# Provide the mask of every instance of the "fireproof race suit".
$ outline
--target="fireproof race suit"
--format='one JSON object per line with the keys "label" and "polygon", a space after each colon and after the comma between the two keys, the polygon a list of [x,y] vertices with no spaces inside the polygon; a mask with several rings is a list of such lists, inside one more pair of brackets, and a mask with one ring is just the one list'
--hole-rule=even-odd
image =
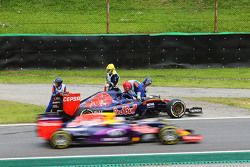
{"label": "fireproof race suit", "polygon": [[118,74],[119,73],[113,72],[115,73],[107,73],[106,81],[107,81],[106,87],[106,91],[113,90],[119,90],[119,87],[118,89],[117,85],[119,81],[120,77]]}
{"label": "fireproof race suit", "polygon": [[127,92],[134,97],[135,97],[139,100],[140,100],[145,97],[146,97],[146,91],[143,83],[138,82],[140,81],[134,80],[130,80],[127,82],[131,83],[132,87],[132,91],[131,92]]}

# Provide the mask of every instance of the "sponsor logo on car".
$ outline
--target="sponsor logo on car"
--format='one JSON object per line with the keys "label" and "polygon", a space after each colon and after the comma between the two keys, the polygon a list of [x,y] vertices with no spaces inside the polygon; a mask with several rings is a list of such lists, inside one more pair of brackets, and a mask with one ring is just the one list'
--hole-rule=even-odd
{"label": "sponsor logo on car", "polygon": [[104,111],[100,110],[94,110],[93,113],[102,113]]}
{"label": "sponsor logo on car", "polygon": [[107,131],[107,134],[110,136],[115,137],[122,136],[127,133],[126,132],[126,131],[122,129],[114,129]]}
{"label": "sponsor logo on car", "polygon": [[189,112],[194,113],[201,113],[202,112],[202,108],[198,108],[192,107],[194,108],[190,108],[189,111]]}
{"label": "sponsor logo on car", "polygon": [[155,106],[155,104],[153,103],[148,103],[147,106],[147,108],[154,108]]}
{"label": "sponsor logo on car", "polygon": [[117,115],[131,115],[135,114],[137,108],[137,104],[133,104],[132,108],[131,108],[128,106],[122,106],[122,108],[121,109],[117,109],[115,106],[113,110],[116,114]]}
{"label": "sponsor logo on car", "polygon": [[102,138],[101,140],[105,142],[116,142],[127,141],[130,139],[127,137],[121,137],[117,138]]}
{"label": "sponsor logo on car", "polygon": [[63,102],[67,102],[76,101],[80,101],[81,100],[80,96],[76,96],[74,97],[65,97],[63,98]]}

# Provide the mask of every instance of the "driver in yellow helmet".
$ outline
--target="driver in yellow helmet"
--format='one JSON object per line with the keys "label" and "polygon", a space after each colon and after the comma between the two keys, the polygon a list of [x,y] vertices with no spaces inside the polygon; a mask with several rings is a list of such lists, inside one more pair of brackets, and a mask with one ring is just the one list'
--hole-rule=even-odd
{"label": "driver in yellow helmet", "polygon": [[118,83],[120,78],[117,72],[116,72],[114,64],[108,64],[108,66],[106,68],[106,74],[107,72],[106,79],[106,83],[104,89],[104,91],[115,90],[115,91],[119,91],[119,88],[117,86]]}

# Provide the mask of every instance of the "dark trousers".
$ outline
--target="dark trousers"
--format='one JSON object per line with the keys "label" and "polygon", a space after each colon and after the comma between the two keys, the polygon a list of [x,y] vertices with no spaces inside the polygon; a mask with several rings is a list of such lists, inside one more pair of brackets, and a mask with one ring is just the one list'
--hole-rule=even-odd
{"label": "dark trousers", "polygon": [[49,102],[49,103],[46,109],[46,112],[51,112],[52,106],[52,95]]}

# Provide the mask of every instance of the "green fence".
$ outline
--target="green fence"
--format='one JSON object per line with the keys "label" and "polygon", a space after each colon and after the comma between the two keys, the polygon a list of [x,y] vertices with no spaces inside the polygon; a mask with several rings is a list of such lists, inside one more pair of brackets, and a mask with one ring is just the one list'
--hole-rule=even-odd
{"label": "green fence", "polygon": [[[218,2],[218,19],[217,23],[219,32],[250,32],[250,0],[160,0],[52,0],[0,0],[0,33],[26,33],[35,34],[39,33],[62,34],[71,34],[126,33],[150,33],[173,32],[214,32],[215,26],[215,2]],[[107,10],[110,13],[107,15]]]}

